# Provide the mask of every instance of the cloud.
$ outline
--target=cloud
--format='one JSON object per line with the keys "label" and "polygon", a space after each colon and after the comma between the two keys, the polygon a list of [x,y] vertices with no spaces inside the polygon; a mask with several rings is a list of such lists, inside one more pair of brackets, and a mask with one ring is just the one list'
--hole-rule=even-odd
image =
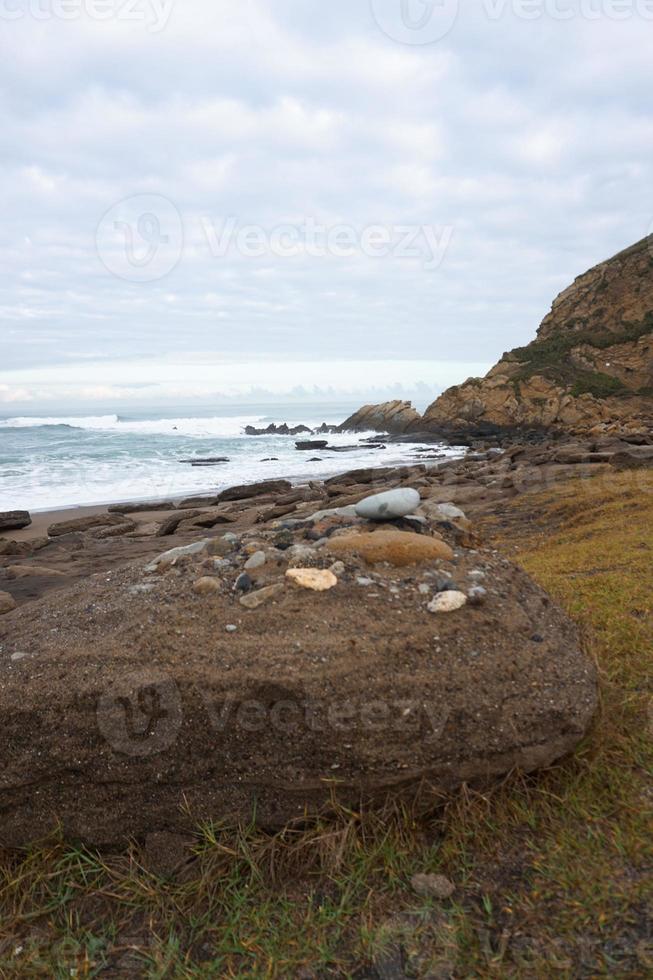
{"label": "cloud", "polygon": [[[193,350],[241,362],[328,363],[340,371],[345,360],[414,363],[429,361],[492,363],[504,350],[529,340],[556,293],[587,267],[647,234],[652,218],[653,133],[647,96],[650,80],[650,25],[634,16],[617,24],[608,18],[524,21],[506,4],[497,20],[487,16],[488,4],[464,5],[453,31],[437,43],[421,46],[396,43],[378,28],[368,3],[252,0],[238,4],[197,0],[177,0],[162,31],[151,31],[152,21],[22,20],[2,23],[7,53],[0,66],[2,127],[0,262],[3,383],[21,385],[47,370],[52,381],[68,366],[84,365],[89,386],[117,392],[124,365],[137,361],[144,375],[160,356],[176,359],[190,388],[194,379],[184,355]],[[215,255],[205,230],[230,218],[270,234],[281,226],[316,222],[332,229],[345,223],[360,237],[369,225],[451,228],[451,241],[437,269],[419,257],[316,254],[305,241],[291,258],[267,252],[254,259],[234,249]],[[179,254],[163,278],[146,281],[113,274],[95,247],[98,223],[118,202],[143,195],[164,197],[180,215]],[[139,237],[136,257],[156,251],[169,232],[147,208],[140,223],[115,233]]]}

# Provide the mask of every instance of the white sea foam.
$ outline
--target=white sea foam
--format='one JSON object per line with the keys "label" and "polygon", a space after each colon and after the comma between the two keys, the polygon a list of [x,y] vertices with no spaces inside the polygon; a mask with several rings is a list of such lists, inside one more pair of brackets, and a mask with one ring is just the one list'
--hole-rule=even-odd
{"label": "white sea foam", "polygon": [[[0,511],[14,509],[45,510],[74,505],[101,504],[209,492],[233,485],[268,478],[286,477],[298,481],[327,477],[353,468],[420,462],[413,445],[389,443],[385,449],[370,450],[361,441],[374,433],[336,434],[322,437],[332,446],[355,445],[353,452],[337,453],[326,450],[299,452],[295,449],[296,436],[272,436],[250,437],[243,434],[246,424],[266,428],[272,417],[253,413],[231,416],[122,419],[117,415],[69,417],[12,418],[0,422]],[[334,422],[344,415],[315,405],[301,421],[312,429],[325,419]],[[192,466],[182,460],[215,456],[228,457],[229,462],[208,468]],[[446,449],[446,455],[459,455],[455,450]]]}

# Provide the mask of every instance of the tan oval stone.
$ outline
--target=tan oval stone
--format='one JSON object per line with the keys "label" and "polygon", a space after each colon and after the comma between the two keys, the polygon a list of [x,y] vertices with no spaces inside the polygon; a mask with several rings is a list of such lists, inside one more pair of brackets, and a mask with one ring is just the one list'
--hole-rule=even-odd
{"label": "tan oval stone", "polygon": [[339,555],[357,553],[371,564],[387,562],[395,566],[403,566],[437,559],[452,560],[454,551],[444,542],[428,536],[410,532],[391,530],[381,530],[371,533],[358,533],[339,536],[329,541],[328,549],[333,553]]}
{"label": "tan oval stone", "polygon": [[221,590],[221,585],[218,579],[210,577],[203,577],[194,582],[193,587],[193,592],[199,595],[209,595],[219,593]]}
{"label": "tan oval stone", "polygon": [[338,580],[332,571],[312,568],[295,568],[287,570],[286,576],[291,582],[299,587],[319,592],[329,590],[338,584]]}

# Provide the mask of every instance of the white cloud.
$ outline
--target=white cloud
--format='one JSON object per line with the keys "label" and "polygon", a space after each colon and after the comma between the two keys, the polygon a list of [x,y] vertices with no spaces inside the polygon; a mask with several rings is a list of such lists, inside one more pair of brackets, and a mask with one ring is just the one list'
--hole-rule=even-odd
{"label": "white cloud", "polygon": [[[490,19],[479,6],[463,5],[458,23],[445,40],[421,47],[395,43],[376,26],[368,3],[252,0],[238,4],[200,0],[176,0],[166,29],[153,34],[143,22],[5,22],[6,54],[0,67],[2,131],[0,259],[3,381],[24,385],[46,364],[56,373],[79,363],[91,388],[101,383],[99,364],[137,363],[148,377],[159,355],[171,357],[192,389],[188,349],[233,358],[325,362],[344,372],[343,358],[389,363],[435,358],[460,365],[479,359],[490,364],[502,351],[529,340],[557,290],[593,263],[648,233],[652,218],[653,134],[650,112],[650,23]],[[409,225],[451,226],[454,234],[441,266],[430,271],[415,259],[315,256],[304,242],[292,258],[211,253],[202,219],[219,224],[229,216],[267,230],[312,219],[330,226]],[[103,215],[122,198],[144,194],[164,195],[182,216],[184,242],[178,262],[164,279],[143,283],[116,278],[96,254],[96,228]]]}

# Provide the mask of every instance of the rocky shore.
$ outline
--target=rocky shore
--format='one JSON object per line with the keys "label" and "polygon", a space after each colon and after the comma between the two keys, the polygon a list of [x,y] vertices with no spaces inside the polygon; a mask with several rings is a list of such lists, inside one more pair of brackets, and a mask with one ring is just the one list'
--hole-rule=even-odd
{"label": "rocky shore", "polygon": [[0,702],[5,729],[2,843],[18,845],[46,832],[55,815],[70,837],[110,846],[162,829],[182,830],[201,817],[248,816],[255,801],[261,821],[277,825],[325,804],[333,793],[347,801],[413,791],[418,785],[436,796],[464,782],[488,782],[515,767],[530,771],[572,750],[589,725],[597,701],[594,669],[582,654],[573,625],[525,574],[484,544],[478,522],[484,514],[499,513],[508,499],[557,481],[609,479],[619,468],[649,466],[653,449],[623,442],[553,442],[469,452],[465,458],[390,469],[367,468],[299,486],[273,480],[174,503],[122,505],[49,525],[45,535],[28,527],[0,541]]}

